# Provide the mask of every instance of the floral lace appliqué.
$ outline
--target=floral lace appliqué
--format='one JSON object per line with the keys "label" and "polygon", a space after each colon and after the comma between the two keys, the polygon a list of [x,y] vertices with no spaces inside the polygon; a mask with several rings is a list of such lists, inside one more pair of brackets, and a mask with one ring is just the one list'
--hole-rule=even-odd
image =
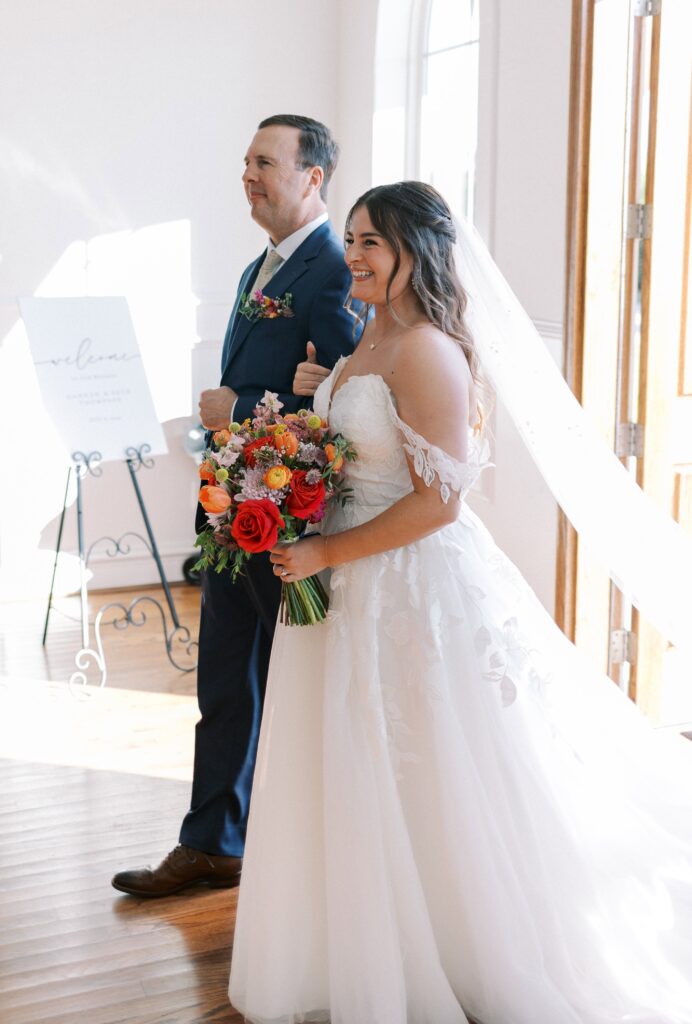
{"label": "floral lace appliqu\u00e9", "polygon": [[447,503],[452,493],[463,498],[473,485],[481,470],[487,466],[487,446],[473,440],[469,449],[469,461],[463,463],[453,458],[440,448],[432,444],[416,432],[398,416],[392,399],[390,404],[392,418],[406,440],[403,447],[412,460],[415,472],[429,488],[439,482],[440,495],[443,502]]}

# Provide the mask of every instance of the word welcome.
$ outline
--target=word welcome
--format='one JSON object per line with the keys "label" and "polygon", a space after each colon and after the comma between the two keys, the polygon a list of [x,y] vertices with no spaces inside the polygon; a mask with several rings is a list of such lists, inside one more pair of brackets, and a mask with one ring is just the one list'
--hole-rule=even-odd
{"label": "word welcome", "polygon": [[51,365],[56,367],[60,365],[71,366],[81,371],[95,364],[105,362],[127,362],[141,357],[139,353],[116,352],[103,354],[95,354],[90,351],[93,344],[92,338],[86,337],[80,341],[74,354],[34,362],[36,366]]}

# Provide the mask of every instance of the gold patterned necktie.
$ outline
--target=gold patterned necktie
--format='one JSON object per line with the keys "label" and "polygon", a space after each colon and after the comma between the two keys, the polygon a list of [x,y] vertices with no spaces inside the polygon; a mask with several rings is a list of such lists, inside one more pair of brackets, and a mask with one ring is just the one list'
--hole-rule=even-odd
{"label": "gold patterned necktie", "polygon": [[268,252],[261,266],[256,279],[252,287],[251,291],[263,290],[265,286],[274,274],[278,268],[284,261],[283,258],[272,248]]}

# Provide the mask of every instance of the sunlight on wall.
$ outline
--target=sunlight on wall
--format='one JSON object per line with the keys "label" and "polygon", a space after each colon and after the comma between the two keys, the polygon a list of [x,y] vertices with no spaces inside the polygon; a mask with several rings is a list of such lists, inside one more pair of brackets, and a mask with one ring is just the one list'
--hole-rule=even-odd
{"label": "sunlight on wall", "polygon": [[[33,293],[37,296],[124,295],[128,301],[158,417],[162,422],[191,414],[191,351],[195,341],[195,299],[191,290],[190,221],[183,220],[144,227],[136,231],[119,231],[71,243]],[[62,505],[69,458],[44,409],[22,320],[15,323],[0,346],[0,423],[1,427],[0,466],[4,480],[17,479],[18,488],[3,487],[0,497],[0,596],[47,593],[51,563],[50,552],[37,552],[41,529],[57,515]],[[58,588],[62,593],[75,587],[75,562],[66,558]],[[27,464],[32,466],[32,492],[28,500],[22,473]],[[19,444],[7,443],[14,436]]]}
{"label": "sunlight on wall", "polygon": [[478,126],[479,58],[479,5],[477,0],[433,0],[429,9],[429,20],[422,34],[423,50],[420,117],[420,178],[439,189],[456,215],[473,219]]}
{"label": "sunlight on wall", "polygon": [[[0,599],[16,599],[48,593],[51,568],[50,553],[37,551],[41,530],[61,509],[67,473],[68,454],[54,430],[44,408],[22,321],[18,320],[9,332],[0,350],[0,472],[7,485],[0,488]],[[66,557],[61,566],[59,592],[67,592],[77,585],[77,561]],[[29,492],[25,478],[26,467],[31,470],[31,488]]]}
{"label": "sunlight on wall", "polygon": [[375,98],[373,122],[372,163],[372,184],[377,185],[415,176],[407,158],[407,120],[409,77],[409,28],[415,5],[415,0],[380,0],[378,11],[376,55]]}
{"label": "sunlight on wall", "polygon": [[373,185],[379,185],[401,180],[406,177],[404,157],[406,125],[406,112],[404,107],[391,108],[375,111],[373,121],[373,160],[372,175]]}
{"label": "sunlight on wall", "polygon": [[86,242],[74,242],[66,251],[36,290],[36,296],[103,295],[124,295],[128,301],[158,417],[162,421],[191,414],[190,352],[195,341],[195,315],[196,301],[191,291],[190,244],[190,221],[182,220],[148,227],[135,231],[122,231],[98,236]]}

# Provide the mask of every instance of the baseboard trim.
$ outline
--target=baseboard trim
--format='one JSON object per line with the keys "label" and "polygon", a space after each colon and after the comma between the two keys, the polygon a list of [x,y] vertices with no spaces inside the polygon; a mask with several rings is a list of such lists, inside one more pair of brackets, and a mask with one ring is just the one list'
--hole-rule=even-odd
{"label": "baseboard trim", "polygon": [[[110,557],[104,552],[94,552],[88,565],[93,577],[89,584],[90,590],[105,590],[155,584],[159,582],[159,576],[156,564],[152,556],[146,550]],[[159,551],[165,574],[169,582],[179,582],[184,580],[183,563],[196,552],[194,548],[176,546]]]}

